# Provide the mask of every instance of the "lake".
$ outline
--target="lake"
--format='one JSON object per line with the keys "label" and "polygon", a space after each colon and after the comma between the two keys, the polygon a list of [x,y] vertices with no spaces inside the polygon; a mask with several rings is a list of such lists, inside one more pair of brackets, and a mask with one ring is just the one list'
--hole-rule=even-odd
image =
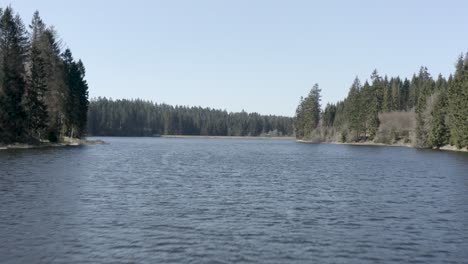
{"label": "lake", "polygon": [[110,144],[75,147],[0,151],[0,263],[7,263],[442,263],[468,263],[468,154],[394,147],[301,144],[290,140],[128,138],[102,138]]}

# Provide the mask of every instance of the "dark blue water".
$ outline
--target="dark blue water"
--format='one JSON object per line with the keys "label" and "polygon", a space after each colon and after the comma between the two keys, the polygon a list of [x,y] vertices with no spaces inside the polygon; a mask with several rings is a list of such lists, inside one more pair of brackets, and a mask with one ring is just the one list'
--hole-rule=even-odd
{"label": "dark blue water", "polygon": [[334,145],[311,145],[279,140],[128,138],[105,138],[111,144],[80,147],[0,151],[0,263],[7,263],[468,263],[468,154],[391,147],[377,147]]}

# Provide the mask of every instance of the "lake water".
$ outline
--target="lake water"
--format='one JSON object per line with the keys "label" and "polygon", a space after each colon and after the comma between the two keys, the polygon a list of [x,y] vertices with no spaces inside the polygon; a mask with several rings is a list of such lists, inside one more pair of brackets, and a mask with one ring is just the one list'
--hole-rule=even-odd
{"label": "lake water", "polygon": [[468,263],[468,154],[392,147],[302,144],[286,140],[127,138],[102,138],[111,144],[79,147],[0,151],[0,263],[7,263],[443,263]]}

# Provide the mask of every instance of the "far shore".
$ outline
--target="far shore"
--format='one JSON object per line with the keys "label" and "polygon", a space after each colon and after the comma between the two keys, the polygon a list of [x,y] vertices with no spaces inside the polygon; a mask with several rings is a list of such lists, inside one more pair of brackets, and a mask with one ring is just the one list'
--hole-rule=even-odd
{"label": "far shore", "polygon": [[213,139],[264,139],[283,140],[293,140],[297,139],[295,137],[287,136],[214,136],[194,135],[162,135],[159,137],[166,138],[192,138]]}
{"label": "far shore", "polygon": [[[347,143],[339,142],[320,142],[316,143],[311,141],[303,140],[296,140],[296,142],[308,144],[336,144],[347,145],[368,146],[375,146],[396,147],[402,147],[413,148],[417,148],[410,144],[403,144],[399,143],[395,144],[389,144],[370,142],[369,141],[363,142],[351,142]],[[448,145],[447,145],[438,149],[434,148],[433,150],[453,151],[458,152],[468,152],[468,149],[466,148],[459,149],[454,146]]]}

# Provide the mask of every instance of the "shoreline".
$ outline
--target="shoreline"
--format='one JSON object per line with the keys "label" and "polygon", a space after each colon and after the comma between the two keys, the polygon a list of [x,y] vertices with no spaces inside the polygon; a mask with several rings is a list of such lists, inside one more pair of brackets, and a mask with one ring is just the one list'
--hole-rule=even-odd
{"label": "shoreline", "polygon": [[50,143],[46,142],[38,144],[32,144],[16,143],[5,145],[0,145],[0,150],[21,149],[34,149],[39,148],[60,147],[74,147],[86,145],[96,145],[105,144],[107,143],[101,140],[88,140],[84,139],[86,140],[75,140],[68,142]]}
{"label": "shoreline", "polygon": [[208,136],[200,135],[202,136],[196,135],[162,135],[159,137],[164,138],[187,138],[214,139],[262,139],[283,140],[294,140],[297,138],[290,136]]}
{"label": "shoreline", "polygon": [[454,146],[448,145],[442,146],[442,147],[438,149],[434,148],[421,148],[415,147],[410,144],[389,144],[370,142],[352,142],[348,143],[336,142],[320,142],[316,143],[311,141],[303,140],[297,140],[295,141],[299,143],[310,144],[329,144],[344,145],[365,146],[371,146],[392,147],[401,147],[417,149],[424,149],[435,150],[446,151],[459,152],[463,152],[468,153],[468,149],[466,148],[458,149]]}

